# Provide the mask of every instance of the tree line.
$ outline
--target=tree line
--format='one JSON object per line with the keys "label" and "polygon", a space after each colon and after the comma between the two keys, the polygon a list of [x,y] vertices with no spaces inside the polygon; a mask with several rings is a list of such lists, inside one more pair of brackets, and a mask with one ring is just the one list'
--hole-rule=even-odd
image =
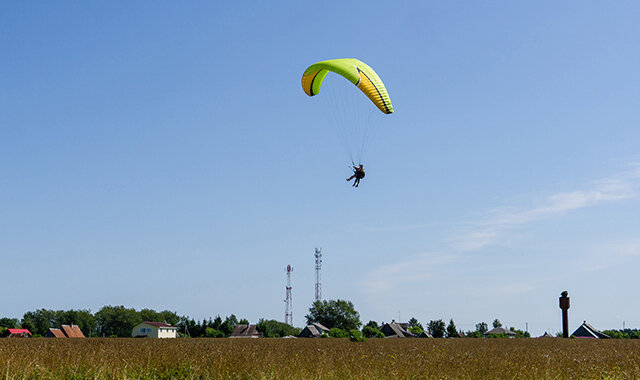
{"label": "tree line", "polygon": [[[247,319],[237,318],[233,313],[223,319],[220,315],[199,321],[187,316],[180,316],[175,312],[167,310],[157,311],[147,308],[139,310],[122,306],[113,306],[109,305],[103,307],[94,314],[88,310],[54,310],[42,309],[26,312],[21,319],[4,317],[0,319],[0,337],[8,335],[8,328],[21,328],[28,329],[34,337],[43,336],[52,328],[58,328],[62,325],[77,325],[86,337],[131,337],[133,327],[144,321],[164,322],[177,327],[179,336],[198,337],[229,337],[236,326],[250,324]],[[260,319],[257,326],[258,331],[265,337],[280,337],[299,334],[300,330],[282,322],[274,320]]]}
{"label": "tree line", "polygon": [[[0,336],[8,335],[7,328],[26,328],[35,336],[44,336],[50,328],[58,328],[64,324],[68,325],[76,324],[87,337],[130,337],[133,327],[144,321],[164,322],[177,327],[180,336],[195,337],[229,337],[236,326],[249,324],[247,319],[239,319],[233,314],[223,318],[219,316],[198,321],[186,316],[180,316],[175,312],[166,310],[160,311],[145,308],[138,311],[133,308],[109,305],[92,314],[89,310],[53,310],[41,309],[25,313],[22,319],[4,317],[0,319]],[[328,337],[347,337],[357,340],[369,338],[385,337],[381,330],[384,322],[379,323],[373,320],[363,325],[352,301],[337,300],[314,301],[305,318],[307,324],[319,323],[329,329]],[[477,323],[474,330],[466,331],[458,330],[452,318],[447,324],[441,319],[431,320],[423,325],[413,316],[408,322],[408,330],[417,336],[425,332],[435,338],[483,338],[490,329],[486,322]],[[256,329],[265,337],[297,336],[301,329],[276,320],[259,319]],[[612,338],[625,339],[640,339],[640,330],[625,329],[602,331]],[[509,327],[516,337],[525,338],[531,337],[529,332]],[[492,324],[493,328],[504,327],[499,320],[495,319]],[[496,338],[506,337],[506,334],[496,334],[488,336]]]}

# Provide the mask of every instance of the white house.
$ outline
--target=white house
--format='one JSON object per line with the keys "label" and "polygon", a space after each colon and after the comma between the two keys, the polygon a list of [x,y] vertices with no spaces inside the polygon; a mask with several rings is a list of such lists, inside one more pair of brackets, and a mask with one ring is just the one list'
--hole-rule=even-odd
{"label": "white house", "polygon": [[156,322],[144,321],[134,327],[132,331],[132,337],[140,337],[163,338],[177,338],[177,327],[172,326],[168,324],[160,322]]}

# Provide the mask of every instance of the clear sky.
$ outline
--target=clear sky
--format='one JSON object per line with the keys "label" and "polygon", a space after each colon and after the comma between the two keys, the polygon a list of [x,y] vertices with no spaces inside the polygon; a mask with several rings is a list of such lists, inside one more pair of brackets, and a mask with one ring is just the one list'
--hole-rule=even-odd
{"label": "clear sky", "polygon": [[[639,278],[640,252],[640,4],[634,1],[336,2],[170,2],[166,1],[50,2],[4,2],[0,14],[0,253],[2,262],[0,315],[17,317],[34,308],[97,310],[105,304],[167,309],[199,319],[234,313],[255,323],[260,318],[284,320],[285,266],[292,265],[294,323],[301,327],[314,297],[314,247],[323,247],[323,298],[352,300],[364,321],[453,319],[464,331],[494,319],[537,335],[561,330],[559,292],[569,290],[571,329],[586,320],[597,328],[640,328]],[[309,99],[299,82],[305,68],[318,60],[357,57],[375,68],[387,87],[396,112],[385,116],[370,104],[363,112],[377,131],[367,146],[367,176],[357,190],[346,183],[350,159],[336,137],[335,117],[324,93]],[[338,79],[328,77],[324,87],[338,86]]]}

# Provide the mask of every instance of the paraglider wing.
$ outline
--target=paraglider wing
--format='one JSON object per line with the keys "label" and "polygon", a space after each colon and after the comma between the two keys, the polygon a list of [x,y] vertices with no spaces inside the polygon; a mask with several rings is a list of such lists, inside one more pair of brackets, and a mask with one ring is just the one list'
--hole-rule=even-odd
{"label": "paraglider wing", "polygon": [[379,77],[373,69],[364,63],[356,59],[349,58],[322,61],[309,66],[305,71],[302,78],[302,86],[305,93],[311,97],[319,93],[321,85],[325,77],[330,71],[339,74],[354,84],[385,114],[389,114],[394,112],[389,96],[383,83]]}

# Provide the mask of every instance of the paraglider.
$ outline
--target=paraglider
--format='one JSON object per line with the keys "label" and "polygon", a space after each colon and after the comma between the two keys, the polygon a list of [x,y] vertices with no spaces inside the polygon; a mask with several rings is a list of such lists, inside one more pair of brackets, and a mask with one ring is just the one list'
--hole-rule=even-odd
{"label": "paraglider", "polygon": [[[302,87],[305,93],[309,96],[314,96],[318,94],[325,78],[330,71],[343,77],[352,83],[365,94],[380,111],[385,114],[390,114],[394,112],[393,107],[386,89],[382,81],[375,71],[369,66],[360,60],[352,58],[344,58],[318,62],[311,65],[304,72],[302,78]],[[355,179],[353,186],[358,187],[360,181],[365,175],[362,164],[356,165],[353,163],[354,159],[352,156],[353,175],[347,181]]]}
{"label": "paraglider", "polygon": [[352,176],[345,180],[350,181],[355,178],[355,180],[352,186],[357,187],[358,187],[360,180],[365,177],[365,172],[363,167],[363,163],[358,166],[353,165],[353,170],[354,172]]}
{"label": "paraglider", "polygon": [[[376,72],[364,62],[354,58],[343,58],[341,59],[334,59],[315,63],[307,68],[302,76],[302,88],[307,95],[312,96],[317,95],[320,91],[322,83],[329,72],[335,73],[343,77],[358,87],[384,115],[393,113],[393,106],[390,99],[384,84]],[[354,160],[352,156],[353,175],[346,180],[349,181],[354,179],[353,186],[358,187],[360,180],[365,177],[364,166],[361,164],[357,165],[353,163]]]}

